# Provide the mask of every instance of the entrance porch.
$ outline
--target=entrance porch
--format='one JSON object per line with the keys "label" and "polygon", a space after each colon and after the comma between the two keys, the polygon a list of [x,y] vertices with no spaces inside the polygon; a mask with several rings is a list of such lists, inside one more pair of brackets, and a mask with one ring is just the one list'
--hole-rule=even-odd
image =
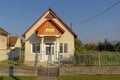
{"label": "entrance porch", "polygon": [[38,61],[43,62],[50,61],[54,61],[52,62],[57,61],[58,61],[59,49],[59,41],[58,40],[60,36],[40,36],[41,41],[40,48],[41,59],[39,58],[38,57]]}

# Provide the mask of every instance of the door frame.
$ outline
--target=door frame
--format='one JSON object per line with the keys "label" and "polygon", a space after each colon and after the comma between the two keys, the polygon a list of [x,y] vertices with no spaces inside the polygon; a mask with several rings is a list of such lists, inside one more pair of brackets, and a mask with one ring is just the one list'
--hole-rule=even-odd
{"label": "door frame", "polygon": [[[45,54],[44,58],[45,56],[45,61],[54,61],[55,50],[55,46],[54,42],[46,42],[45,45]],[[49,52],[47,56],[47,52],[46,47],[50,47],[50,54]],[[53,49],[52,50],[52,48],[53,48]]]}

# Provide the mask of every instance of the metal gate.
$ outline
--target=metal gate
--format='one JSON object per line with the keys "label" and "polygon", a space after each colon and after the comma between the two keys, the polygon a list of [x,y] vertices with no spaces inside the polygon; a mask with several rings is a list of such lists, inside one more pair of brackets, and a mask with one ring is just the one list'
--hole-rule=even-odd
{"label": "metal gate", "polygon": [[50,65],[51,61],[50,63],[49,61],[44,64],[47,66],[42,67],[38,67],[38,80],[58,80],[56,76],[59,76],[59,68],[60,67],[56,66],[51,65],[53,66]]}
{"label": "metal gate", "polygon": [[38,76],[59,76],[59,68],[57,67],[42,67],[44,68],[39,68],[38,71]]}

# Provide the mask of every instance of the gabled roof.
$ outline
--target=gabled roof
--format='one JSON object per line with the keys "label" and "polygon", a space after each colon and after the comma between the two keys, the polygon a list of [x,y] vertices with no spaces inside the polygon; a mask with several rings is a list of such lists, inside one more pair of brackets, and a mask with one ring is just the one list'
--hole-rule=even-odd
{"label": "gabled roof", "polygon": [[0,27],[0,35],[4,35],[5,36],[9,34],[7,31]]}
{"label": "gabled roof", "polygon": [[17,36],[9,36],[9,41],[10,47],[14,47],[19,37]]}
{"label": "gabled roof", "polygon": [[77,36],[72,30],[60,17],[50,8],[39,18],[38,19],[26,32],[21,36],[25,37],[25,34],[38,22],[44,15],[45,14],[49,11],[50,13],[50,15],[45,16],[47,17],[51,17],[49,18],[53,17],[56,18],[67,28],[69,32],[70,32],[74,35],[75,39]]}

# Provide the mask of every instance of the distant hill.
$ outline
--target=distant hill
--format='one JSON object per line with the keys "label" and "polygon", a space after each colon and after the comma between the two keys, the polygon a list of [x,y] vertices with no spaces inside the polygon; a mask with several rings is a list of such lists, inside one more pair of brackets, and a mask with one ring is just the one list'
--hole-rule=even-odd
{"label": "distant hill", "polygon": [[111,41],[110,43],[114,45],[115,44],[116,44],[120,42],[120,40],[116,41]]}

